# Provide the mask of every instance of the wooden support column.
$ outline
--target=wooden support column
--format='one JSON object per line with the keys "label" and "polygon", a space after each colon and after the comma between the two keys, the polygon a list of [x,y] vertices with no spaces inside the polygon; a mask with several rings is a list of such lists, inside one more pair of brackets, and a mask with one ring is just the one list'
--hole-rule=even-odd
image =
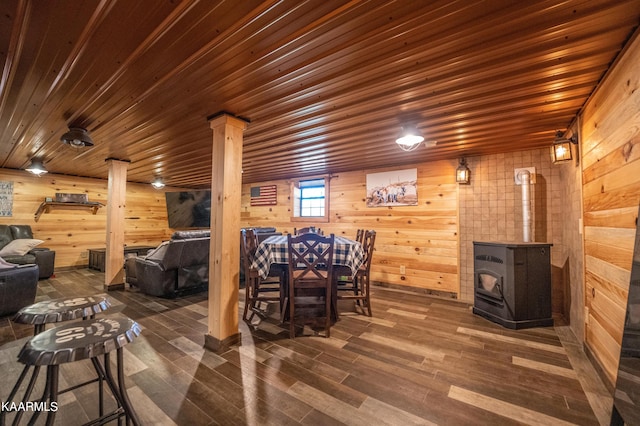
{"label": "wooden support column", "polygon": [[107,206],[106,243],[105,270],[105,290],[119,290],[124,288],[124,222],[126,203],[126,190],[128,161],[125,161],[108,158],[109,168]]}
{"label": "wooden support column", "polygon": [[211,231],[209,275],[208,333],[205,337],[204,347],[219,352],[240,341],[238,322],[240,237],[240,221],[241,201],[243,132],[247,125],[245,121],[226,114],[221,114],[210,119],[210,126],[213,132],[211,219]]}

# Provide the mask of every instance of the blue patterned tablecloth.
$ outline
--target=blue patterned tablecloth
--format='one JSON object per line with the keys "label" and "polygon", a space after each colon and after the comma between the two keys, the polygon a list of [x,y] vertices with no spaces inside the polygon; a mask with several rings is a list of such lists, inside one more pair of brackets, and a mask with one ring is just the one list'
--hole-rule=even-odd
{"label": "blue patterned tablecloth", "polygon": [[[252,268],[256,268],[260,276],[264,279],[268,276],[269,271],[272,264],[288,264],[288,240],[286,234],[281,236],[272,236],[267,238],[259,244],[252,264]],[[333,264],[336,265],[350,267],[353,276],[363,262],[364,256],[363,246],[358,242],[339,236],[335,236],[334,245],[334,255]]]}

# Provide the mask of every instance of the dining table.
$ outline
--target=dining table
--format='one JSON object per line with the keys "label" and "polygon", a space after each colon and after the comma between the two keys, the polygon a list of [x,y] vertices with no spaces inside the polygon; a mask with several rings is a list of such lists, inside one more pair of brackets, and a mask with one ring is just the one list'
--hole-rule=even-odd
{"label": "dining table", "polygon": [[[261,278],[265,279],[269,274],[270,269],[273,264],[288,265],[289,258],[288,243],[288,235],[277,235],[268,237],[258,245],[252,264],[252,268],[256,268]],[[335,236],[334,243],[333,266],[345,271],[347,267],[353,277],[363,263],[365,254],[361,243],[341,236]]]}
{"label": "dining table", "polygon": [[[285,279],[281,280],[281,310],[283,306],[284,299],[288,293],[288,264],[289,260],[288,235],[277,235],[268,237],[258,245],[251,268],[255,268],[262,279],[266,279],[268,275],[276,275],[280,272],[286,272],[281,274]],[[364,261],[365,252],[361,243],[341,236],[335,236],[334,241],[332,291],[332,306],[336,306],[337,300],[337,277],[348,275],[354,276]],[[332,315],[336,321],[339,315],[335,311]],[[270,274],[271,268],[276,268],[278,273],[274,274],[274,271]]]}

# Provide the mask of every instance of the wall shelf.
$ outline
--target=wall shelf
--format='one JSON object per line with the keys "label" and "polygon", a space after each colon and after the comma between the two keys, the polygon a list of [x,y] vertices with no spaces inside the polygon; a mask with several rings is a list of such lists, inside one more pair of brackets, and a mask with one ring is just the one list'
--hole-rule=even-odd
{"label": "wall shelf", "polygon": [[40,205],[35,213],[34,219],[37,223],[42,213],[49,213],[51,209],[58,208],[65,209],[63,208],[80,209],[90,209],[93,215],[96,214],[98,209],[104,205],[96,202],[94,203],[86,203],[64,202],[45,201]]}

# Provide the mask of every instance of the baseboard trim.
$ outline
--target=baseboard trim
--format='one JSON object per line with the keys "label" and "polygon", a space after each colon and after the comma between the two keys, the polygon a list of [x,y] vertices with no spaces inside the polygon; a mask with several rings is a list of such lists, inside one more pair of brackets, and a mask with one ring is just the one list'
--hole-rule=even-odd
{"label": "baseboard trim", "polygon": [[611,383],[610,379],[606,374],[604,369],[599,361],[595,356],[590,348],[586,342],[583,345],[583,350],[585,354],[603,383],[609,392],[613,395],[615,388],[615,383]]}

